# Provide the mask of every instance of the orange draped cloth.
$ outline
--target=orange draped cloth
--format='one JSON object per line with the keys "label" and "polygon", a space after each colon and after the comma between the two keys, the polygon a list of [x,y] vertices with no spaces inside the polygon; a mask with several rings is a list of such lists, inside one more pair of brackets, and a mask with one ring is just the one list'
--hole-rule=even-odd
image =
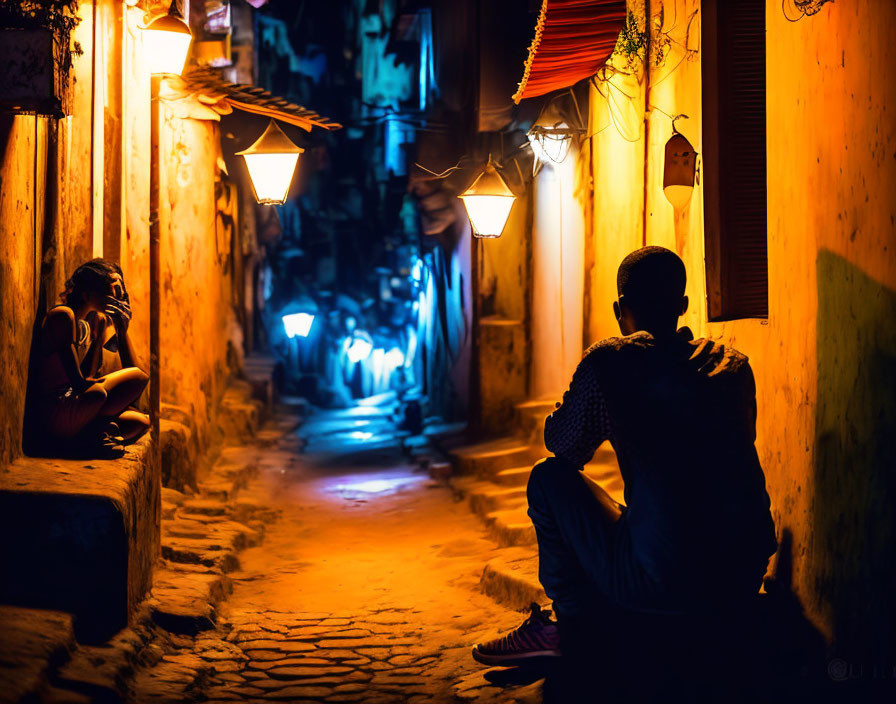
{"label": "orange draped cloth", "polygon": [[533,40],[530,46],[523,77],[513,98],[516,104],[522,99],[539,96],[574,84],[595,74],[605,63],[614,50],[626,16],[626,0],[543,0]]}

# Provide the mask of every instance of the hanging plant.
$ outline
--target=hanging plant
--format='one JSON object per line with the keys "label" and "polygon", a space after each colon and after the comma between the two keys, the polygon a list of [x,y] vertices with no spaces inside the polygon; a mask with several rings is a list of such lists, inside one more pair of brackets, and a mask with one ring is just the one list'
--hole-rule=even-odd
{"label": "hanging plant", "polygon": [[72,33],[80,22],[78,0],[0,0],[0,94],[0,109],[19,114],[35,114],[60,117],[68,113],[70,90],[70,73],[74,57],[83,53],[79,44],[72,41]]}
{"label": "hanging plant", "polygon": [[621,58],[621,63],[628,69],[632,69],[645,62],[645,55],[649,45],[650,55],[649,59],[651,64],[658,67],[663,65],[668,52],[671,40],[666,32],[661,31],[662,23],[662,14],[652,19],[655,26],[649,37],[646,28],[646,23],[643,16],[636,15],[633,11],[629,10],[627,14],[613,54]]}
{"label": "hanging plant", "polygon": [[17,30],[32,29],[42,29],[52,31],[61,48],[60,67],[63,71],[69,71],[72,66],[72,56],[80,56],[84,52],[78,42],[71,43],[71,34],[81,21],[78,11],[79,7],[79,0],[0,0],[0,27]]}

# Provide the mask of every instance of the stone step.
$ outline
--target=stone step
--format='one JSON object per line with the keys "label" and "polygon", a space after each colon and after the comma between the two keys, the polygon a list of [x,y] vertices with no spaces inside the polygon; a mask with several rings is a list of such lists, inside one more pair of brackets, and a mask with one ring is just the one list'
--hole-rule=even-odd
{"label": "stone step", "polygon": [[513,426],[515,435],[525,441],[538,446],[542,445],[544,422],[545,418],[555,410],[555,402],[560,399],[548,398],[550,399],[533,399],[514,405]]}
{"label": "stone step", "polygon": [[450,457],[459,474],[470,474],[482,476],[488,476],[508,468],[534,464],[541,455],[537,450],[516,438],[502,438],[502,439],[461,447],[451,452]]}
{"label": "stone step", "polygon": [[190,569],[166,567],[158,570],[148,604],[150,608],[152,620],[158,625],[172,633],[192,635],[215,627],[217,620],[217,605],[233,591],[230,579],[218,571],[197,567]]}
{"label": "stone step", "polygon": [[[115,703],[127,701],[128,683],[138,663],[143,663],[143,658],[147,655],[146,648],[153,640],[154,632],[141,611],[135,621],[135,625],[122,630],[106,643],[96,646],[80,645],[70,658],[51,679],[59,688],[58,698],[51,701],[67,702],[83,701],[76,696],[86,697],[86,701]],[[148,608],[143,610],[148,614]]]}
{"label": "stone step", "polygon": [[487,514],[497,510],[513,508],[526,505],[526,490],[524,486],[499,487],[490,482],[479,482],[475,485],[470,487],[464,492],[468,497],[470,507],[474,514],[484,519]]}
{"label": "stone step", "polygon": [[72,615],[61,612],[1,605],[0,613],[0,702],[42,701],[47,694],[47,676],[70,658],[71,653],[76,647]]}
{"label": "stone step", "polygon": [[11,539],[4,540],[0,553],[4,574],[15,575],[15,579],[0,579],[0,602],[73,613],[79,642],[102,642],[126,625],[131,614],[151,586],[152,569],[159,552],[158,523],[161,500],[158,469],[153,467],[149,434],[128,448],[123,458],[112,460],[82,460],[24,457],[0,469],[0,530]]}
{"label": "stone step", "polygon": [[532,464],[520,467],[513,467],[499,471],[490,478],[494,484],[507,487],[526,487],[532,468]]}
{"label": "stone step", "polygon": [[186,565],[200,565],[217,569],[223,572],[231,572],[239,569],[239,563],[235,549],[224,540],[208,538],[200,538],[177,537],[166,534],[162,538],[161,553],[162,557],[170,562]]}
{"label": "stone step", "polygon": [[510,547],[496,550],[496,556],[485,565],[480,581],[480,585],[484,593],[496,601],[513,609],[524,610],[532,603],[547,604],[548,600],[538,580],[538,564],[537,551],[531,547]]}
{"label": "stone step", "polygon": [[536,538],[533,526],[527,512],[526,505],[515,508],[494,511],[486,515],[485,520],[486,526],[489,533],[501,547],[522,546],[528,546],[535,545]]}

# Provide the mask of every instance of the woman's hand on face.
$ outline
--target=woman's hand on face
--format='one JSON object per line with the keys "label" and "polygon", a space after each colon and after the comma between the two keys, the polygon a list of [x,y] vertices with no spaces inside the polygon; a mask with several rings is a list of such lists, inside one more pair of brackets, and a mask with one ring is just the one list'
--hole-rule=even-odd
{"label": "woman's hand on face", "polygon": [[131,317],[131,310],[127,301],[121,300],[109,295],[106,299],[105,313],[110,317],[117,330],[126,331],[128,327]]}

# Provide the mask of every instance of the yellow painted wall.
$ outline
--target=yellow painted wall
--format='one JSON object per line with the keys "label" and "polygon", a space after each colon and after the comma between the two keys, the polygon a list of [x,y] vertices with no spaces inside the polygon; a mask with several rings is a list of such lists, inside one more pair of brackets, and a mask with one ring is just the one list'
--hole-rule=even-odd
{"label": "yellow painted wall", "polygon": [[[103,0],[97,21],[105,23],[94,32],[92,3],[81,2],[82,21],[73,36],[85,52],[74,58],[72,115],[59,119],[28,116],[0,116],[0,344],[0,464],[22,454],[22,425],[30,346],[34,321],[56,302],[67,277],[84,261],[103,253],[104,227],[117,222],[103,211],[115,199],[106,190],[120,185],[104,171],[103,133],[111,126],[104,122],[103,103],[112,92],[102,82],[115,73],[102,63],[113,40],[122,44],[121,189],[121,262],[133,309],[131,333],[143,370],[149,369],[149,258],[150,84],[142,59],[141,24],[144,12],[134,7],[123,8],[123,21],[110,11],[111,0]],[[162,401],[187,407],[196,422],[201,441],[205,440],[227,377],[227,344],[232,320],[231,282],[215,238],[215,187],[219,144],[218,123],[170,118],[162,125],[162,238],[163,244]]]}
{"label": "yellow painted wall", "polygon": [[[810,616],[841,652],[859,658],[893,649],[892,591],[896,583],[891,551],[896,535],[892,508],[896,492],[896,260],[896,84],[892,68],[896,59],[891,27],[896,26],[896,4],[871,0],[826,4],[820,13],[795,23],[787,21],[777,0],[767,1],[767,86],[769,319],[707,323],[701,185],[696,186],[689,207],[676,214],[662,194],[663,146],[671,134],[671,120],[661,112],[690,115],[677,126],[701,153],[701,79],[699,55],[678,64],[673,52],[665,66],[651,69],[648,122],[647,242],[677,250],[687,265],[691,306],[683,320],[694,332],[735,346],[750,357],[757,379],[759,421],[757,445],[766,475],[779,536],[792,534],[793,586]],[[592,137],[594,193],[593,250],[589,328],[592,340],[619,333],[609,307],[615,294],[615,270],[624,255],[641,245],[644,190],[644,140],[627,141],[639,133],[637,110],[619,131],[612,125]],[[673,36],[683,41],[682,25],[699,4],[696,0],[651,1],[652,13],[664,10],[666,27],[676,24]],[[608,102],[592,88],[590,133],[608,125]],[[644,106],[644,87],[628,80],[633,107]],[[699,32],[699,15],[691,32]]]}
{"label": "yellow painted wall", "polygon": [[164,162],[161,197],[162,316],[160,326],[162,402],[184,407],[194,420],[201,444],[208,440],[208,432],[229,371],[226,367],[228,340],[232,315],[230,273],[226,268],[229,251],[217,252],[216,231],[215,181],[217,177],[216,158],[219,152],[218,122],[176,118],[166,113],[161,130],[161,152]]}

